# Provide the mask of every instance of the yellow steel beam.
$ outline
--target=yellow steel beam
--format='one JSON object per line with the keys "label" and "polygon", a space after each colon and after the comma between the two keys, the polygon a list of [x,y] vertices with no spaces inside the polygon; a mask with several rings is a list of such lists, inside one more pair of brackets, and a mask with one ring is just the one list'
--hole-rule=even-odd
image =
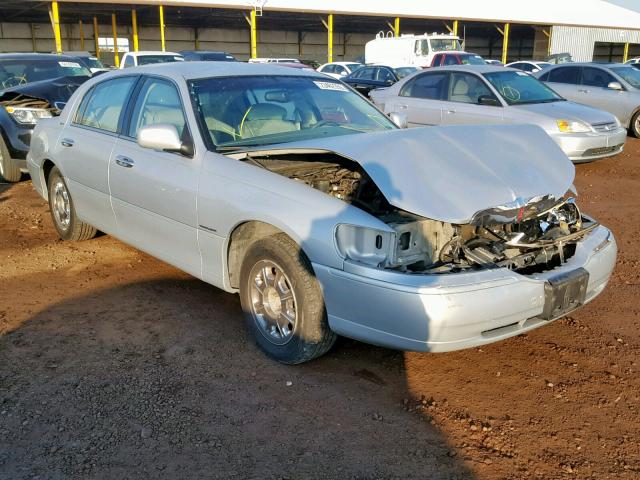
{"label": "yellow steel beam", "polygon": [[257,58],[257,30],[256,11],[254,8],[250,13],[250,18],[249,22],[250,26],[250,50],[251,58]]}
{"label": "yellow steel beam", "polygon": [[458,20],[454,20],[453,22],[453,26],[452,31],[453,35],[457,36],[458,34]]}
{"label": "yellow steel beam", "polygon": [[328,63],[333,62],[333,14],[329,14],[327,21],[328,39],[328,46],[327,55]]}
{"label": "yellow steel beam", "polygon": [[112,15],[112,31],[113,35],[114,53],[114,63],[117,68],[119,68],[120,63],[119,59],[119,55],[117,31],[116,15],[114,12]]}
{"label": "yellow steel beam", "polygon": [[79,30],[80,44],[80,48],[83,52],[85,49],[85,48],[83,24],[82,20],[79,20]]}
{"label": "yellow steel beam", "polygon": [[52,23],[54,34],[56,53],[61,54],[62,52],[62,42],[61,37],[59,16],[58,3],[57,1],[53,1],[51,5]]}
{"label": "yellow steel beam", "polygon": [[138,33],[137,18],[137,13],[135,9],[132,9],[131,13],[132,19],[132,27],[133,45],[133,49],[136,53],[139,49]]}
{"label": "yellow steel beam", "polygon": [[503,33],[503,41],[502,60],[501,58],[502,63],[506,65],[507,64],[508,54],[508,50],[510,23],[505,23]]}
{"label": "yellow steel beam", "polygon": [[99,39],[99,31],[98,26],[97,19],[94,15],[93,20],[93,24],[94,42],[95,54],[98,59],[100,58]]}
{"label": "yellow steel beam", "polygon": [[161,45],[161,49],[164,53],[165,49],[165,31],[164,16],[164,12],[163,5],[159,5],[159,9],[160,29]]}
{"label": "yellow steel beam", "polygon": [[394,21],[394,27],[393,29],[395,38],[400,36],[400,17],[396,17]]}
{"label": "yellow steel beam", "polygon": [[625,62],[628,60],[629,48],[629,42],[625,43],[624,47],[623,62]]}

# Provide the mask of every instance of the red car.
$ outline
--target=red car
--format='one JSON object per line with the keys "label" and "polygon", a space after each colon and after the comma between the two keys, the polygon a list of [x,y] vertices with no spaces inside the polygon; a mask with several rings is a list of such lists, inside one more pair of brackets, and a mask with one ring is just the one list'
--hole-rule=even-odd
{"label": "red car", "polygon": [[450,52],[448,53],[439,53],[434,56],[430,66],[432,67],[454,65],[485,65],[486,63],[482,57],[476,54],[463,52]]}

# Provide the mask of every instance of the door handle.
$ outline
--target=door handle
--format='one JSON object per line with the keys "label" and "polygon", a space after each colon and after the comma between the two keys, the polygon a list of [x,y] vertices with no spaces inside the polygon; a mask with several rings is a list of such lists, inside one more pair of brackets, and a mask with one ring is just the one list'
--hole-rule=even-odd
{"label": "door handle", "polygon": [[404,110],[408,108],[408,106],[403,104],[402,104],[398,106],[400,107],[399,108]]}
{"label": "door handle", "polygon": [[587,89],[578,89],[578,92],[585,93],[589,93],[589,90]]}
{"label": "door handle", "polygon": [[132,168],[134,165],[134,160],[130,158],[123,155],[116,155],[115,160],[116,164],[125,168]]}
{"label": "door handle", "polygon": [[456,112],[456,110],[452,109],[447,109],[446,112],[448,114],[455,114]]}
{"label": "door handle", "polygon": [[74,139],[64,138],[61,141],[61,145],[65,147],[72,147],[74,144]]}

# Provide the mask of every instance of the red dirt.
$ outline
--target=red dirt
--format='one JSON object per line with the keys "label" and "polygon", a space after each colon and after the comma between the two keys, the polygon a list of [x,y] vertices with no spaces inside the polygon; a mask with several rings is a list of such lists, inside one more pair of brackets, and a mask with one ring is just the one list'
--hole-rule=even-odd
{"label": "red dirt", "polygon": [[478,349],[444,354],[402,353],[341,339],[327,356],[299,367],[285,367],[265,358],[245,335],[238,299],[190,277],[105,235],[84,243],[63,243],[56,238],[46,205],[27,182],[0,186],[0,478],[405,478],[475,478],[479,479],[550,478],[636,479],[640,477],[640,383],[638,357],[640,350],[640,140],[629,139],[626,152],[612,159],[576,166],[580,207],[615,231],[620,255],[610,285],[600,297],[576,313],[526,335]]}

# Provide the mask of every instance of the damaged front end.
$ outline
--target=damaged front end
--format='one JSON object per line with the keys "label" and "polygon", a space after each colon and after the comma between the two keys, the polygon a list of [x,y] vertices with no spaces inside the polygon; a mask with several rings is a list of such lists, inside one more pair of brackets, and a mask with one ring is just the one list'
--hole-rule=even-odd
{"label": "damaged front end", "polygon": [[580,239],[598,226],[597,222],[583,215],[572,197],[556,198],[552,195],[548,195],[516,200],[510,203],[479,211],[466,223],[455,223],[426,218],[391,205],[374,181],[359,164],[334,153],[326,152],[302,152],[254,151],[230,155],[236,158],[300,182],[359,208],[376,217],[390,228],[386,230],[375,230],[355,225],[341,224],[336,229],[336,245],[343,258],[378,268],[418,274],[451,273],[477,269],[504,268],[524,274],[530,274],[550,270],[562,264],[572,256]]}

